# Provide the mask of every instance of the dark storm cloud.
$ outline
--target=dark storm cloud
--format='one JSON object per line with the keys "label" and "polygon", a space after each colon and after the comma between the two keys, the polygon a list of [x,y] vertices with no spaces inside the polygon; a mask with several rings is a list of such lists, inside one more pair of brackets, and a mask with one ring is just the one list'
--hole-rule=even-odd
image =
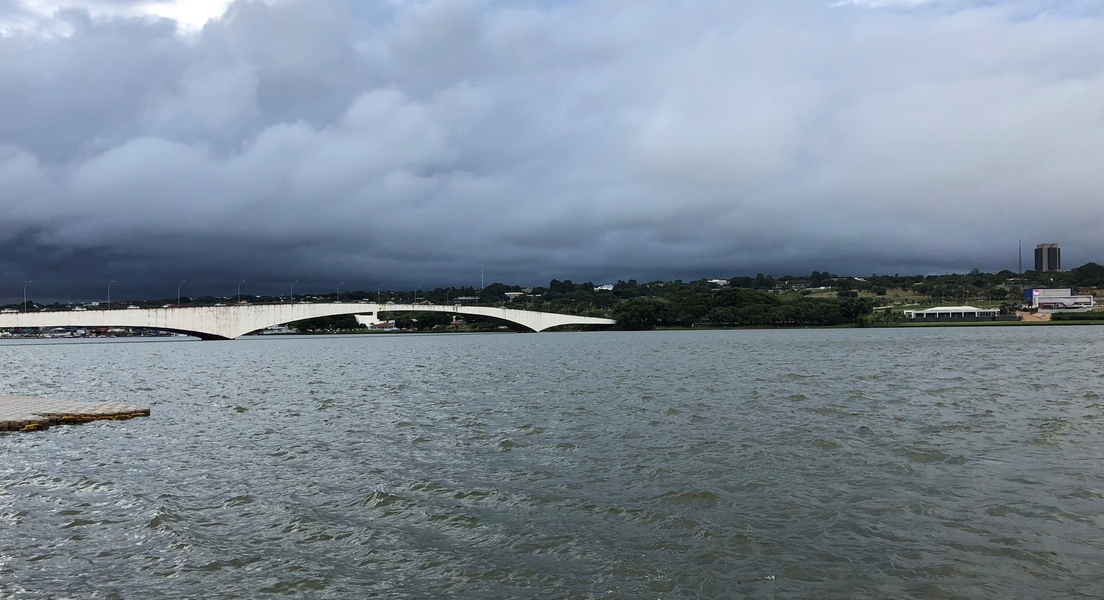
{"label": "dark storm cloud", "polygon": [[194,293],[232,294],[242,278],[258,293],[280,293],[294,279],[301,289],[357,288],[478,284],[481,269],[492,280],[541,285],[552,277],[596,281],[832,270],[852,274],[1015,268],[1016,242],[1061,241],[1069,262],[1104,261],[1098,233],[1104,217],[1104,107],[1104,19],[1092,3],[913,1],[796,2],[503,2],[448,0],[364,4],[323,1],[238,2],[199,31],[187,31],[167,19],[93,16],[78,3],[47,17],[8,0],[0,0],[0,30],[0,294],[13,298],[26,279],[55,297],[98,297],[108,280],[138,296],[169,297],[184,278]]}

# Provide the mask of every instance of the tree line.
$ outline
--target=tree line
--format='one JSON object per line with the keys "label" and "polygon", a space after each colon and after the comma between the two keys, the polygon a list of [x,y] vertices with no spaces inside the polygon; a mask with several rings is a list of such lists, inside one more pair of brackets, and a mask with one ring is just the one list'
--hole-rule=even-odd
{"label": "tree line", "polygon": [[[622,329],[648,329],[658,327],[777,327],[888,324],[900,319],[900,312],[874,310],[894,288],[930,298],[934,303],[953,302],[960,303],[980,299],[1001,302],[1003,306],[1018,307],[1025,288],[1055,287],[1070,288],[1081,294],[1104,286],[1104,266],[1092,262],[1067,271],[1042,273],[1031,271],[1019,274],[1007,270],[985,274],[976,269],[964,274],[928,275],[873,275],[866,277],[839,276],[826,271],[814,271],[808,276],[736,276],[727,280],[657,281],[642,283],[632,279],[607,286],[553,279],[547,286],[524,287],[496,282],[481,289],[470,287],[439,287],[431,290],[397,291],[351,291],[340,294],[340,301],[351,301],[448,304],[457,302],[587,316],[615,318]],[[398,328],[429,330],[447,328],[447,317],[438,313],[395,314]],[[292,325],[302,331],[328,331],[360,328],[354,318],[345,316],[316,319]],[[253,296],[250,301],[277,302],[307,298],[313,301],[338,301],[336,293],[289,298]],[[206,297],[193,299],[184,297],[181,303],[186,306],[207,305],[228,301],[224,298]],[[136,302],[130,304],[151,307],[177,303],[176,299]]]}

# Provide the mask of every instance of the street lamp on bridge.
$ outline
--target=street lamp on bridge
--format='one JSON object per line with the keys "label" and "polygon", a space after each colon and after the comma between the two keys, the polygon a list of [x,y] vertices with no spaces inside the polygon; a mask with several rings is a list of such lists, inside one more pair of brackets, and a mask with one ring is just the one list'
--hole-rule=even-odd
{"label": "street lamp on bridge", "polygon": [[182,284],[186,282],[186,280],[182,280],[178,285],[178,300],[177,307],[180,307],[181,303],[181,288]]}
{"label": "street lamp on bridge", "polygon": [[241,285],[247,280],[243,280],[238,284],[237,293],[237,301],[239,305],[241,302]]}
{"label": "street lamp on bridge", "polygon": [[110,310],[111,306],[111,287],[114,282],[115,284],[115,280],[113,280],[109,283],[107,291],[107,310]]}
{"label": "street lamp on bridge", "polygon": [[24,312],[27,312],[28,301],[27,300],[27,286],[33,281],[29,280],[28,280],[24,287]]}
{"label": "street lamp on bridge", "polygon": [[381,283],[377,288],[377,304],[380,304],[380,297],[381,299],[380,293],[383,283]]}
{"label": "street lamp on bridge", "polygon": [[337,287],[337,298],[336,302],[340,304],[340,292],[341,286],[346,282],[340,282]]}
{"label": "street lamp on bridge", "polygon": [[297,280],[296,280],[291,283],[290,296],[290,302],[294,304],[294,286],[296,282],[297,284]]}

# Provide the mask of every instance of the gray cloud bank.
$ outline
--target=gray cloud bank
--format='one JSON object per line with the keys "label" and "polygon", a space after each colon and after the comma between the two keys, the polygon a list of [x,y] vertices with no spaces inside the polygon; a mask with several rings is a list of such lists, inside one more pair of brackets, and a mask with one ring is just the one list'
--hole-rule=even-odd
{"label": "gray cloud bank", "polygon": [[865,1],[597,0],[582,2],[443,0],[372,3],[325,0],[239,1],[198,32],[184,32],[168,19],[94,18],[76,2],[49,18],[35,17],[17,0],[0,0],[0,36],[0,297],[19,297],[30,278],[41,296],[95,298],[112,278],[120,295],[169,297],[184,278],[192,293],[232,294],[243,278],[252,293],[278,293],[295,279],[300,290],[358,289],[478,284],[480,269],[492,280],[540,285],[555,277],[578,281],[801,273],[820,268],[850,274],[1016,269],[1016,243],[1061,242],[1066,263],[1104,262],[1104,13],[1096,2]]}

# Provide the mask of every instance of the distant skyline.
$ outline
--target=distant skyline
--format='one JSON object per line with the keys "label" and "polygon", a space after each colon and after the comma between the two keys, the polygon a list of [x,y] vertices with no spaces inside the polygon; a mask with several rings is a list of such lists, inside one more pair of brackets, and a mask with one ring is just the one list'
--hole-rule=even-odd
{"label": "distant skyline", "polygon": [[167,298],[184,279],[192,293],[231,295],[243,278],[251,294],[281,294],[293,280],[302,292],[361,289],[478,285],[481,269],[487,282],[544,286],[553,278],[596,283],[810,273],[816,269],[851,276],[1017,270],[1018,244],[1060,243],[1065,269],[1104,258],[1104,4],[1080,0],[749,0],[589,0],[391,0],[383,3],[330,0],[0,0],[0,301],[21,300],[24,282],[34,280],[35,298],[96,300],[112,279],[120,298]]}

